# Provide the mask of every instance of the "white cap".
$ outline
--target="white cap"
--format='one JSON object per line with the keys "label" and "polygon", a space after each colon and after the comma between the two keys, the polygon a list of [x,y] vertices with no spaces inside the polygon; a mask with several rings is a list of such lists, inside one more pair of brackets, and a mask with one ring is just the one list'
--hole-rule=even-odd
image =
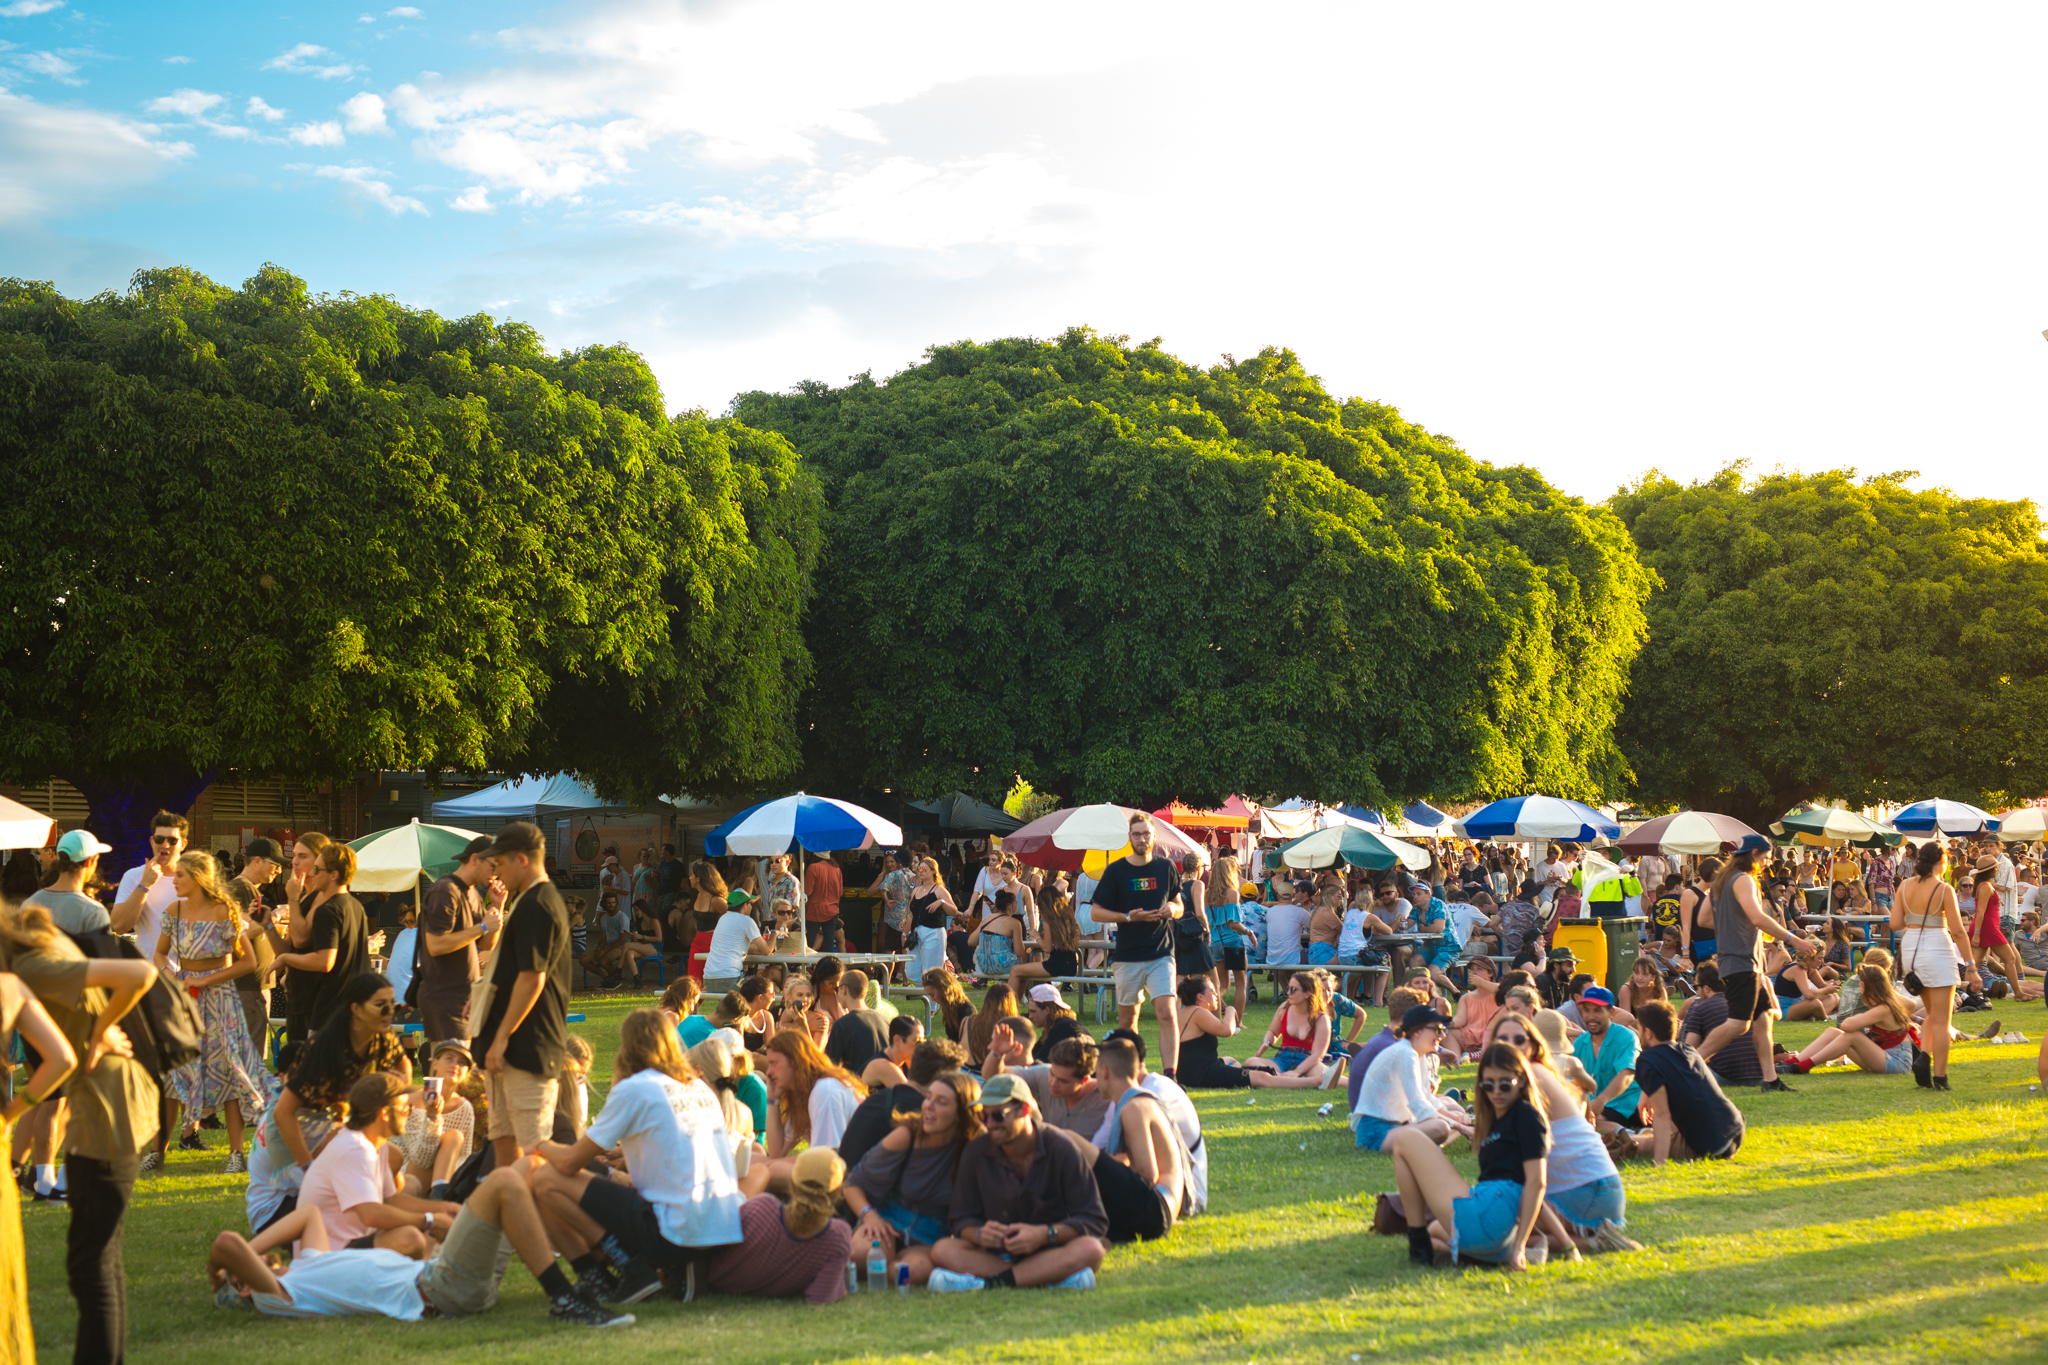
{"label": "white cap", "polygon": [[1050,983],[1042,983],[1031,988],[1028,994],[1029,1000],[1036,1003],[1050,1004],[1063,1008],[1067,1006],[1058,986]]}
{"label": "white cap", "polygon": [[93,834],[83,829],[76,829],[67,832],[59,838],[55,849],[74,862],[82,862],[87,858],[111,852],[112,846],[101,841]]}

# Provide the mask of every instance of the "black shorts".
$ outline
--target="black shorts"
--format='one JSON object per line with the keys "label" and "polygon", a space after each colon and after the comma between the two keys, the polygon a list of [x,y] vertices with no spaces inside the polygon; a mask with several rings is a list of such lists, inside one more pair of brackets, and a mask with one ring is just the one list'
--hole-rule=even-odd
{"label": "black shorts", "polygon": [[1770,1014],[1774,1001],[1773,992],[1767,987],[1762,975],[1753,971],[1723,976],[1723,989],[1728,1005],[1728,1019],[1735,1021],[1748,1022]]}
{"label": "black shorts", "polygon": [[674,1245],[662,1235],[654,1205],[628,1184],[600,1177],[589,1181],[579,1202],[581,1209],[613,1236],[629,1256],[646,1258],[658,1267],[666,1268],[683,1264],[693,1255],[693,1249]]}
{"label": "black shorts", "polygon": [[1176,1210],[1159,1191],[1129,1167],[1117,1161],[1107,1151],[1099,1153],[1093,1169],[1109,1224],[1108,1240],[1115,1243],[1137,1240],[1154,1240],[1165,1236],[1174,1226]]}
{"label": "black shorts", "polygon": [[1622,1113],[1610,1105],[1603,1108],[1600,1116],[1603,1120],[1614,1123],[1633,1132],[1641,1127],[1640,1111],[1627,1113]]}
{"label": "black shorts", "polygon": [[807,939],[816,939],[822,936],[830,936],[844,941],[844,926],[843,917],[836,915],[828,919],[806,922],[805,931]]}
{"label": "black shorts", "polygon": [[1231,947],[1220,947],[1215,950],[1216,964],[1225,971],[1248,971],[1248,961],[1245,948],[1241,945]]}
{"label": "black shorts", "polygon": [[1047,952],[1042,964],[1048,973],[1054,977],[1071,977],[1079,975],[1078,951],[1052,949]]}

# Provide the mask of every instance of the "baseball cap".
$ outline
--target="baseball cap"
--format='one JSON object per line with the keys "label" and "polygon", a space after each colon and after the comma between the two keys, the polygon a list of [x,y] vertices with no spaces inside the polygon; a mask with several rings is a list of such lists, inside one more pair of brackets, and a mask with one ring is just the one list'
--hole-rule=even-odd
{"label": "baseball cap", "polygon": [[1038,1113],[1038,1105],[1027,1083],[1018,1074],[1003,1072],[983,1082],[977,1104],[980,1108],[1000,1108],[1012,1102],[1021,1102],[1034,1112]]}
{"label": "baseball cap", "polygon": [[1409,1007],[1402,1017],[1401,1028],[1404,1033],[1412,1033],[1418,1028],[1430,1025],[1448,1026],[1452,1022],[1450,1018],[1444,1015],[1424,1003]]}
{"label": "baseball cap", "polygon": [[249,841],[244,851],[246,859],[262,858],[274,863],[283,864],[286,860],[280,845],[277,841],[266,836],[260,836]]}
{"label": "baseball cap", "polygon": [[734,888],[728,891],[727,901],[730,908],[748,904],[758,899],[755,895],[740,888]]}
{"label": "baseball cap", "polygon": [[452,1052],[460,1055],[467,1064],[474,1066],[474,1058],[467,1044],[460,1040],[450,1039],[439,1043],[432,1049],[432,1057],[437,1058],[444,1053]]}
{"label": "baseball cap", "polygon": [[487,855],[494,846],[492,837],[479,835],[466,844],[458,857],[458,863],[465,862],[473,857]]}
{"label": "baseball cap", "polygon": [[73,862],[82,862],[88,858],[112,851],[112,846],[101,841],[87,830],[75,829],[63,834],[57,841],[55,849]]}
{"label": "baseball cap", "polygon": [[1603,1005],[1611,1008],[1615,1003],[1615,997],[1609,990],[1600,986],[1588,986],[1583,991],[1580,998],[1582,1003],[1589,1003]]}
{"label": "baseball cap", "polygon": [[1067,1006],[1058,986],[1050,983],[1041,983],[1031,988],[1027,997],[1033,1002],[1053,1005],[1065,1009]]}

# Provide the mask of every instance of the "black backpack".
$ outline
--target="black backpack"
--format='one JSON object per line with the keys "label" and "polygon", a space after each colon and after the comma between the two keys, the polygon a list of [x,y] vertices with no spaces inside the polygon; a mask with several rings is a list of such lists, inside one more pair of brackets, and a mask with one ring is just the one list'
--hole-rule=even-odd
{"label": "black backpack", "polygon": [[[201,1056],[204,1029],[198,1007],[188,991],[176,980],[162,973],[121,1023],[133,1047],[136,1060],[142,1063],[161,1087],[171,1072]],[[134,944],[109,932],[69,935],[89,960],[145,960]]]}

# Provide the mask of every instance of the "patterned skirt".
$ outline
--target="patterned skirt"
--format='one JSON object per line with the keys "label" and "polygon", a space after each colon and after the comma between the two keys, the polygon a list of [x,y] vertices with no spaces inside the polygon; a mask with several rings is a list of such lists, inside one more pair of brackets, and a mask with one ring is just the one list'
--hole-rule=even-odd
{"label": "patterned skirt", "polygon": [[201,1056],[174,1071],[168,1079],[173,1099],[196,1115],[218,1109],[231,1100],[239,1102],[244,1120],[253,1122],[268,1105],[273,1093],[273,1082],[255,1042],[250,1038],[240,996],[232,983],[221,983],[198,990],[195,999],[204,1029]]}

